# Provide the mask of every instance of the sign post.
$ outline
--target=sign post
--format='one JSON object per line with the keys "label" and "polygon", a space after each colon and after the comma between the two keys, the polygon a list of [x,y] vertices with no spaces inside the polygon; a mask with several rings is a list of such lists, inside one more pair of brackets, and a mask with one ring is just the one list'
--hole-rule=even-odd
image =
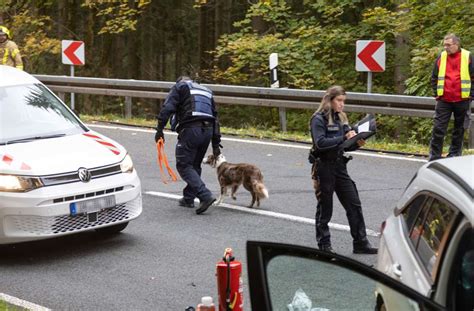
{"label": "sign post", "polygon": [[[80,41],[62,40],[62,63],[67,65],[71,65],[70,69],[70,73],[71,77],[74,77],[74,66],[81,65],[85,65],[85,51],[84,42]],[[71,93],[71,109],[75,109],[74,93]]]}
{"label": "sign post", "polygon": [[368,72],[367,85],[367,93],[371,93],[372,89],[372,72],[381,72],[385,71],[385,41],[365,40],[357,40],[356,43],[356,70],[362,72]]}
{"label": "sign post", "polygon": [[[279,88],[279,82],[277,73],[278,61],[278,53],[271,53],[269,57],[270,80],[271,84],[271,88]],[[280,107],[279,110],[279,116],[281,129],[284,133],[285,132],[287,131],[286,120],[286,110],[284,107]]]}

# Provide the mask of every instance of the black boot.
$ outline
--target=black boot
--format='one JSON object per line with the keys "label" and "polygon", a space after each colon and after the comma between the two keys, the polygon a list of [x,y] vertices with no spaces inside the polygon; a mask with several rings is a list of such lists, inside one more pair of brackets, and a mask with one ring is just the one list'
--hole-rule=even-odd
{"label": "black boot", "polygon": [[378,250],[378,248],[373,248],[369,242],[366,243],[361,245],[360,244],[358,245],[354,243],[353,249],[353,253],[356,254],[377,254]]}
{"label": "black boot", "polygon": [[189,202],[187,201],[183,198],[181,198],[178,202],[179,206],[190,208],[194,208],[195,207],[194,202]]}
{"label": "black boot", "polygon": [[210,197],[212,198],[206,201],[202,201],[199,206],[197,210],[196,208],[196,214],[199,214],[197,215],[204,213],[216,200],[216,198],[212,197]]}

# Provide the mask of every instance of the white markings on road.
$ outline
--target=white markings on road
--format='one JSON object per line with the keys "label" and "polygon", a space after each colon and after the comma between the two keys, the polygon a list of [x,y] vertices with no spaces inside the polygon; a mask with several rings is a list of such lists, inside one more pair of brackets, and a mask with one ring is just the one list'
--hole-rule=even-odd
{"label": "white markings on road", "polygon": [[[23,300],[3,293],[0,293],[0,301],[2,300],[6,302],[8,304],[28,310],[35,311],[50,311],[51,309]],[[6,310],[9,310],[8,306]]]}
{"label": "white markings on road", "polygon": [[[308,145],[296,144],[279,143],[264,141],[245,139],[226,137],[220,138],[224,141],[241,142],[241,143],[256,144],[271,146],[309,150],[310,146]],[[366,152],[348,152],[351,154],[370,157],[389,159],[402,160],[407,161],[420,162],[424,163],[428,161],[425,159],[412,158],[408,157],[387,155],[385,154],[378,154]],[[116,126],[93,124],[87,124],[87,126],[92,127],[111,129],[115,129],[127,131],[140,132],[153,133],[156,131],[152,129],[147,129],[137,128],[122,126]],[[168,131],[164,134],[171,135],[177,135],[177,133]]]}
{"label": "white markings on road", "polygon": [[[315,226],[315,220],[309,218],[280,213],[252,208],[245,207],[224,203],[219,204],[219,208],[223,207],[227,209],[240,211],[241,212],[280,219]],[[183,196],[180,195],[172,194],[168,193],[151,191],[147,191],[146,194],[154,196],[161,197],[178,200]],[[345,225],[337,224],[333,223],[329,223],[329,227],[336,230],[345,231],[350,231],[349,226]],[[375,237],[379,237],[379,233],[369,229],[367,229],[367,235]],[[195,203],[200,203],[196,198]]]}

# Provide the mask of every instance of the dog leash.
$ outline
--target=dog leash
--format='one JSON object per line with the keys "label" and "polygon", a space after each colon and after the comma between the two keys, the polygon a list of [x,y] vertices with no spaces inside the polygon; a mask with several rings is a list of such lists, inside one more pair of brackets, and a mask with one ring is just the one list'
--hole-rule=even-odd
{"label": "dog leash", "polygon": [[157,159],[158,165],[160,169],[161,177],[163,183],[167,184],[168,182],[169,181],[164,172],[163,165],[165,166],[171,179],[171,181],[177,181],[177,177],[176,175],[169,165],[164,149],[164,141],[161,137],[156,144],[158,157]]}

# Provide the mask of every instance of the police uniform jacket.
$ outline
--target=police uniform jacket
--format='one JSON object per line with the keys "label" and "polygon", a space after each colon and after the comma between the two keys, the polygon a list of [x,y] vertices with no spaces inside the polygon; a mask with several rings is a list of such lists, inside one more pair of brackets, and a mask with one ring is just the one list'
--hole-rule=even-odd
{"label": "police uniform jacket", "polygon": [[185,80],[177,83],[172,87],[158,116],[158,127],[163,127],[173,115],[171,122],[172,129],[178,132],[183,128],[194,126],[206,126],[207,123],[214,128],[212,143],[213,147],[219,146],[220,140],[220,128],[215,104],[211,90],[190,80]]}
{"label": "police uniform jacket", "polygon": [[[330,125],[327,114],[323,112],[317,112],[311,120],[310,127],[311,125],[311,133],[313,144],[313,156],[322,160],[323,161],[334,161],[339,157],[343,155],[342,144],[345,140],[345,134],[352,129],[350,126],[341,122],[338,113],[333,113],[333,118],[334,124]],[[351,151],[357,149],[357,145],[350,150],[346,151]]]}

